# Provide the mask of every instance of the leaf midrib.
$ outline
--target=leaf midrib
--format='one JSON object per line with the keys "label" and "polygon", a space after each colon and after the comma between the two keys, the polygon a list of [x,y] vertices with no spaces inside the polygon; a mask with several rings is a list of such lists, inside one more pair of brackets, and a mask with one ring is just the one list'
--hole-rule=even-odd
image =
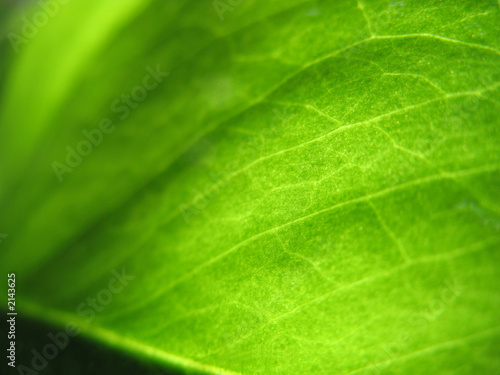
{"label": "leaf midrib", "polygon": [[151,359],[163,365],[168,369],[178,369],[190,371],[196,371],[196,373],[210,375],[242,375],[242,374],[202,363],[167,352],[124,336],[119,335],[112,331],[87,323],[83,319],[76,315],[53,309],[47,308],[26,300],[23,300],[20,310],[26,315],[36,320],[44,322],[62,328],[69,323],[76,323],[82,334],[88,338],[93,339],[114,349],[119,349],[132,354],[137,358],[141,358],[146,361]]}
{"label": "leaf midrib", "polygon": [[[197,372],[201,374],[212,375],[242,375],[244,374],[209,365],[162,350],[118,334],[110,330],[87,323],[81,318],[73,314],[53,309],[49,309],[27,300],[23,300],[22,310],[26,315],[38,320],[61,327],[70,322],[76,323],[82,334],[88,338],[115,349],[119,349],[132,354],[138,359],[153,360],[169,369],[178,369]],[[445,254],[439,254],[421,257],[410,262],[399,264],[391,268],[342,286],[302,304],[291,310],[267,322],[257,329],[257,331],[264,328],[269,324],[279,320],[315,302],[322,300],[339,291],[360,285],[422,263],[433,262],[452,259],[482,250],[484,246],[499,241],[496,235],[467,246],[454,250]],[[436,344],[401,356],[353,370],[343,375],[349,375],[357,373],[365,369],[407,358],[434,348],[438,348],[448,343],[452,343],[473,337],[485,335],[497,330],[500,326],[495,326],[464,337]],[[252,332],[233,344],[238,344],[252,336],[256,332]],[[200,358],[205,358],[218,352],[214,351]]]}

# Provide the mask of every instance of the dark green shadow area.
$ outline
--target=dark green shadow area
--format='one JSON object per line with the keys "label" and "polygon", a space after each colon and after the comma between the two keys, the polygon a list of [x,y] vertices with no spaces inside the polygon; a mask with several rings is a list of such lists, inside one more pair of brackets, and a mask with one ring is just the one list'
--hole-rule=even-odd
{"label": "dark green shadow area", "polygon": [[[16,368],[8,367],[6,355],[2,355],[2,363],[0,367],[0,374],[9,375],[17,375],[21,374],[32,375],[107,375],[111,374],[144,375],[177,375],[183,373],[166,370],[156,364],[138,362],[137,359],[85,338],[80,335],[75,337],[70,337],[67,346],[63,349],[59,349],[56,358],[47,361],[47,365],[43,370],[37,371],[33,370],[32,362],[34,355],[33,350],[42,353],[44,346],[52,342],[48,336],[49,332],[55,334],[61,331],[58,327],[43,324],[18,315],[16,319]],[[2,336],[2,352],[6,354],[8,347],[6,317],[1,331],[6,332]],[[26,370],[22,371],[21,364],[33,371]],[[1,315],[6,316],[3,310]]]}

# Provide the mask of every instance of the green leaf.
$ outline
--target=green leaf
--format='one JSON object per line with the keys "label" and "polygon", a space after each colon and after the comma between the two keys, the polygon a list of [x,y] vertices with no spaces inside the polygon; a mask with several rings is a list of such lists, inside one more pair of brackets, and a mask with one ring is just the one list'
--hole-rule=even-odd
{"label": "green leaf", "polygon": [[[64,3],[35,36],[2,58],[8,68],[0,93],[1,232],[10,235],[2,241],[1,272],[16,272],[18,312],[60,325],[75,321],[85,336],[170,368],[224,374],[491,374],[500,371],[499,286],[500,198],[500,18],[498,1],[317,1],[171,2],[138,0],[123,2],[84,0]],[[137,91],[156,69],[166,73],[145,99],[133,102],[123,120],[113,103]],[[68,147],[75,151],[98,128],[102,138],[76,166],[68,166]],[[113,292],[110,282],[123,272],[132,276],[120,292]],[[64,164],[70,171],[56,176],[53,162]],[[11,23],[22,33],[23,20],[13,15]],[[113,124],[108,134],[99,126],[107,119]],[[35,5],[29,18],[42,11]],[[230,7],[220,16],[222,2]]]}

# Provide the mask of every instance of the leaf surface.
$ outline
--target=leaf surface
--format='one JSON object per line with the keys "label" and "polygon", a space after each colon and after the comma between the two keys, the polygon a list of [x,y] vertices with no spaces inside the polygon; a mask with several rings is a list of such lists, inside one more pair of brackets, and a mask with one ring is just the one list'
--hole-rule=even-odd
{"label": "leaf surface", "polygon": [[[19,287],[19,310],[54,323],[77,322],[85,335],[166,366],[211,373],[270,374],[496,373],[500,368],[499,284],[500,204],[499,100],[500,78],[500,22],[498,1],[447,1],[244,1],[220,20],[211,2],[138,0],[122,3],[92,1],[72,1],[16,55],[9,56],[9,74],[2,88],[0,110],[2,148],[1,231],[9,234],[1,256],[2,269],[14,270],[23,283]],[[97,128],[103,118],[111,118],[116,128],[60,183],[52,170],[53,161],[64,162],[68,146],[75,148],[84,138],[82,131]],[[112,102],[141,84],[148,70],[158,66],[170,75],[122,121],[111,108]],[[89,321],[76,309],[108,285],[113,269],[136,277]]]}

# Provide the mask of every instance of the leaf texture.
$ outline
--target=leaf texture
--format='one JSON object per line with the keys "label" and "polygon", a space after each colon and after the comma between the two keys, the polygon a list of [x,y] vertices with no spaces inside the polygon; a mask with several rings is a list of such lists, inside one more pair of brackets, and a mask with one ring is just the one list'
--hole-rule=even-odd
{"label": "leaf texture", "polygon": [[[499,280],[500,208],[500,143],[499,122],[500,56],[499,3],[495,1],[243,1],[220,20],[211,2],[137,0],[124,2],[72,1],[10,60],[0,102],[2,181],[0,230],[10,235],[2,246],[1,268],[14,270],[24,281],[19,290],[19,310],[53,323],[78,322],[84,334],[142,357],[184,370],[231,374],[490,374],[500,371]],[[60,183],[50,165],[66,159],[67,145],[74,147],[84,138],[81,131],[96,128],[103,118],[112,118],[117,128]],[[123,122],[110,108],[113,101],[142,83],[148,67],[159,67],[170,74]],[[124,269],[136,278],[88,323],[76,310],[78,305],[107,285],[113,269]]]}

